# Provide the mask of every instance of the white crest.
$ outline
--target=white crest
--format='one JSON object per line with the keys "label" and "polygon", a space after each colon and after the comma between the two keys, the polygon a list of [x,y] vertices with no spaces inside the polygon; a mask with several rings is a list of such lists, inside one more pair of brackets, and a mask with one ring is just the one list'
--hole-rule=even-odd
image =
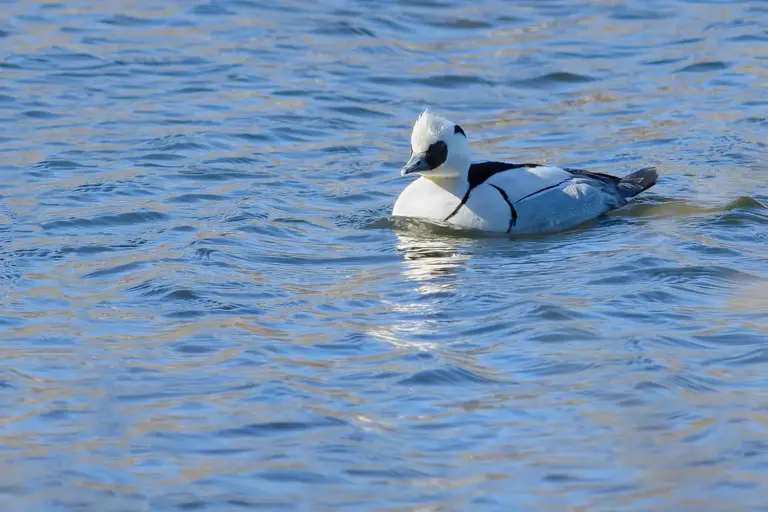
{"label": "white crest", "polygon": [[466,178],[471,162],[471,153],[466,135],[457,125],[435,113],[425,110],[418,118],[414,125],[411,137],[411,156],[406,166],[401,169],[401,174],[418,173],[431,179],[446,178]]}
{"label": "white crest", "polygon": [[426,109],[418,118],[414,125],[411,137],[411,145],[414,152],[425,152],[429,146],[439,140],[445,140],[448,134],[453,134],[455,124],[437,114]]}

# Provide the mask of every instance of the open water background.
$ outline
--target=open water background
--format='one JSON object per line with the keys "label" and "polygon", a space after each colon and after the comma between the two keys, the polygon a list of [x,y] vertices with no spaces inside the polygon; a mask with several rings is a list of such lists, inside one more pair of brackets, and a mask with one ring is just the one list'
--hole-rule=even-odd
{"label": "open water background", "polygon": [[[285,510],[310,511],[587,510],[768,511],[768,68],[768,2],[750,1],[401,0],[298,1],[0,0],[0,507],[4,510]],[[510,240],[392,222],[388,212],[407,181],[396,172],[408,156],[410,125],[426,105],[464,126],[479,159],[547,162],[621,174],[652,163],[662,174],[659,184],[630,207],[577,230],[552,236]]]}

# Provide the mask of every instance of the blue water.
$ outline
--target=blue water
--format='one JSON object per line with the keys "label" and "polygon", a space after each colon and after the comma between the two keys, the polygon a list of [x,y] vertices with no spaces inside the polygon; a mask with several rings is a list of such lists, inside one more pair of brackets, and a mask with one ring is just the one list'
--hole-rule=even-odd
{"label": "blue water", "polygon": [[[0,0],[0,507],[4,510],[186,510],[409,511],[498,510],[767,511],[768,494],[768,3],[757,1],[576,1],[340,0],[294,1]],[[397,174],[408,155],[410,126],[427,105],[463,126],[478,158],[555,163],[621,175],[645,165],[658,165],[662,179],[630,207],[565,234],[518,239],[453,232],[390,219],[391,204],[410,180]]]}

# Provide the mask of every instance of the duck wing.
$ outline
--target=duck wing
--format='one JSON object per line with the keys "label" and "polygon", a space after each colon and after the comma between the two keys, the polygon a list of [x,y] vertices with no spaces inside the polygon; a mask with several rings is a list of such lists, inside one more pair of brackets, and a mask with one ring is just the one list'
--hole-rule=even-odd
{"label": "duck wing", "polygon": [[615,188],[618,194],[625,199],[631,198],[652,187],[658,181],[658,173],[655,167],[647,167],[633,172],[622,178],[602,173],[588,171],[580,169],[576,169],[566,168],[564,169],[575,177],[580,177],[594,180]]}

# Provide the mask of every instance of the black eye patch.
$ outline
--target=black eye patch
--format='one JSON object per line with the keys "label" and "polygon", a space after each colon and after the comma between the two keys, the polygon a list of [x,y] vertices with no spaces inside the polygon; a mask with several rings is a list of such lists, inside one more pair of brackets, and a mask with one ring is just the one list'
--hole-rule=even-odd
{"label": "black eye patch", "polygon": [[464,136],[466,137],[466,135],[463,129],[458,125],[458,124],[454,126],[454,134],[459,133]]}
{"label": "black eye patch", "polygon": [[430,145],[425,153],[425,158],[430,170],[433,170],[445,163],[448,153],[448,149],[446,143],[441,140]]}

